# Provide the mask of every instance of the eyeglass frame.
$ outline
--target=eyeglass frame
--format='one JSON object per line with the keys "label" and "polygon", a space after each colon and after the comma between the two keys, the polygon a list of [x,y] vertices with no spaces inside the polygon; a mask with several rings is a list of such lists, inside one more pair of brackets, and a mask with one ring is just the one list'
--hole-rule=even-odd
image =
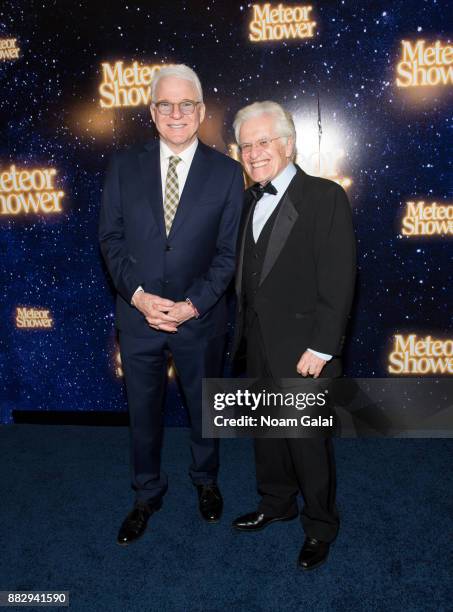
{"label": "eyeglass frame", "polygon": [[[169,116],[173,114],[175,106],[178,106],[178,109],[181,115],[193,115],[197,106],[204,103],[201,101],[197,101],[186,99],[180,102],[176,103],[171,102],[166,100],[162,100],[157,102],[152,103],[153,107],[157,109],[157,112],[163,116]],[[188,113],[184,113],[181,109],[181,105],[189,102],[194,105],[192,111]],[[166,103],[171,105],[171,111],[167,114],[162,112],[159,108],[160,103]]]}
{"label": "eyeglass frame", "polygon": [[[273,138],[263,138],[258,140],[253,143],[248,143],[238,144],[239,149],[242,155],[247,154],[251,154],[254,146],[259,146],[259,148],[263,150],[267,150],[269,144],[275,140],[286,137],[281,135]],[[245,152],[243,148],[244,146],[249,147]],[[259,144],[264,142],[267,143],[265,146]]]}

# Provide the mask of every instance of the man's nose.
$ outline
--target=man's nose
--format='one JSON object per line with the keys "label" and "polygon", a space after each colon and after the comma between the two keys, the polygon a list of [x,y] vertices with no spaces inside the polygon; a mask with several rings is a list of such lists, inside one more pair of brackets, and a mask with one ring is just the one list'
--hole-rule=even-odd
{"label": "man's nose", "polygon": [[255,160],[260,156],[262,151],[261,150],[259,146],[255,146],[255,144],[252,144],[252,146],[249,157],[250,157],[251,160]]}
{"label": "man's nose", "polygon": [[174,118],[181,118],[182,116],[182,114],[178,104],[173,104],[172,108],[171,117]]}

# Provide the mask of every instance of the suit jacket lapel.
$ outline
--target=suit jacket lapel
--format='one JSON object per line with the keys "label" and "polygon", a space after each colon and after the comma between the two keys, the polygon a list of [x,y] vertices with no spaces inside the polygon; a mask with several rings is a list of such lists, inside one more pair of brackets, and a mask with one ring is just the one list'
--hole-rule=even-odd
{"label": "suit jacket lapel", "polygon": [[285,193],[272,230],[267,247],[260,277],[259,285],[261,285],[269,273],[276,261],[293,227],[297,220],[299,215],[294,205],[290,195],[289,188]]}
{"label": "suit jacket lapel", "polygon": [[[305,173],[300,167],[296,166],[297,172],[284,195],[268,243],[260,277],[259,285],[261,285],[274,265],[285,244],[288,237],[299,216],[294,203],[302,201],[303,185]],[[248,224],[252,222],[251,215],[254,208],[251,204],[245,214],[240,235],[241,237],[238,259],[235,287],[236,293],[239,299],[239,307],[242,287],[243,259],[244,255],[246,235]],[[250,194],[246,191],[246,199],[248,196],[250,204],[254,201]]]}
{"label": "suit jacket lapel", "polygon": [[169,237],[173,235],[183,224],[185,219],[190,213],[200,199],[203,187],[206,183],[211,171],[211,167],[207,159],[206,145],[199,142],[193,158],[183,191],[180,195],[180,199],[174,220],[170,232]]}
{"label": "suit jacket lapel", "polygon": [[145,145],[145,151],[139,154],[140,171],[144,186],[146,196],[150,204],[157,224],[162,234],[166,236],[163,210],[162,189],[162,184],[160,164],[160,154],[159,141]]}
{"label": "suit jacket lapel", "polygon": [[[304,199],[304,185],[306,174],[300,167],[296,165],[296,174],[291,181],[285,194],[275,221],[267,247],[260,278],[259,286],[261,285],[270,272],[282,250],[293,227],[300,215],[303,211]],[[298,210],[295,205],[296,201],[298,205]]]}

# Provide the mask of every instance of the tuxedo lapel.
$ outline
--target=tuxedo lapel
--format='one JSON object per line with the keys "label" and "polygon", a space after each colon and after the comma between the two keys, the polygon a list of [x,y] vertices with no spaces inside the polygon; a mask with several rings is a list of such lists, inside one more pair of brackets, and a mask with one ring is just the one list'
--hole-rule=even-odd
{"label": "tuxedo lapel", "polygon": [[271,233],[267,247],[260,277],[259,285],[261,285],[274,265],[293,227],[297,220],[299,215],[287,190],[284,196]]}
{"label": "tuxedo lapel", "polygon": [[157,224],[162,234],[166,236],[163,210],[162,189],[162,184],[160,164],[160,152],[159,141],[145,145],[145,151],[139,154],[140,171],[142,180],[144,185],[144,190],[153,212]]}
{"label": "tuxedo lapel", "polygon": [[208,180],[211,169],[206,150],[207,146],[199,142],[193,158],[183,191],[180,195],[180,199],[170,232],[169,237],[173,236],[178,229],[183,226],[184,220],[193,210],[200,198],[204,186]]}
{"label": "tuxedo lapel", "polygon": [[296,174],[291,181],[285,194],[276,218],[267,247],[262,269],[261,272],[259,285],[262,284],[274,265],[284,246],[293,227],[303,210],[304,200],[304,185],[306,174],[300,167],[296,165]]}

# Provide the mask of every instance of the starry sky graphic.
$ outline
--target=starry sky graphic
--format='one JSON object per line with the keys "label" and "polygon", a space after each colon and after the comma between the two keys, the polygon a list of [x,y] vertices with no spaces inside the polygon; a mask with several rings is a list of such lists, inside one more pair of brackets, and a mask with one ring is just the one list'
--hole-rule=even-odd
{"label": "starry sky graphic", "polygon": [[[385,376],[393,334],[414,332],[437,337],[452,336],[452,238],[407,238],[399,235],[405,201],[417,199],[452,203],[451,158],[452,143],[451,86],[431,91],[404,92],[395,86],[396,65],[401,55],[401,39],[451,42],[447,16],[452,13],[450,2],[430,0],[382,2],[328,1],[312,3],[318,32],[313,39],[250,44],[247,33],[253,5],[239,2],[204,1],[158,2],[88,2],[3,0],[0,9],[0,38],[17,38],[20,59],[0,62],[0,132],[0,167],[56,167],[55,186],[65,192],[60,215],[1,216],[0,220],[1,248],[0,422],[9,422],[12,409],[49,410],[122,411],[127,407],[122,382],[115,375],[115,335],[113,325],[113,295],[98,249],[97,224],[103,178],[110,152],[155,137],[146,106],[103,111],[98,104],[102,62],[185,63],[193,67],[201,77],[208,114],[200,137],[223,152],[234,140],[231,126],[235,113],[244,105],[263,98],[278,101],[294,113],[296,125],[317,124],[317,95],[321,104],[324,140],[335,131],[345,152],[338,168],[353,181],[348,189],[358,241],[359,275],[345,354],[346,374],[359,377]],[[54,331],[23,331],[14,326],[16,306],[49,308],[54,321]],[[167,402],[167,424],[186,424],[181,397],[172,383]],[[298,146],[305,136],[298,129]]]}

